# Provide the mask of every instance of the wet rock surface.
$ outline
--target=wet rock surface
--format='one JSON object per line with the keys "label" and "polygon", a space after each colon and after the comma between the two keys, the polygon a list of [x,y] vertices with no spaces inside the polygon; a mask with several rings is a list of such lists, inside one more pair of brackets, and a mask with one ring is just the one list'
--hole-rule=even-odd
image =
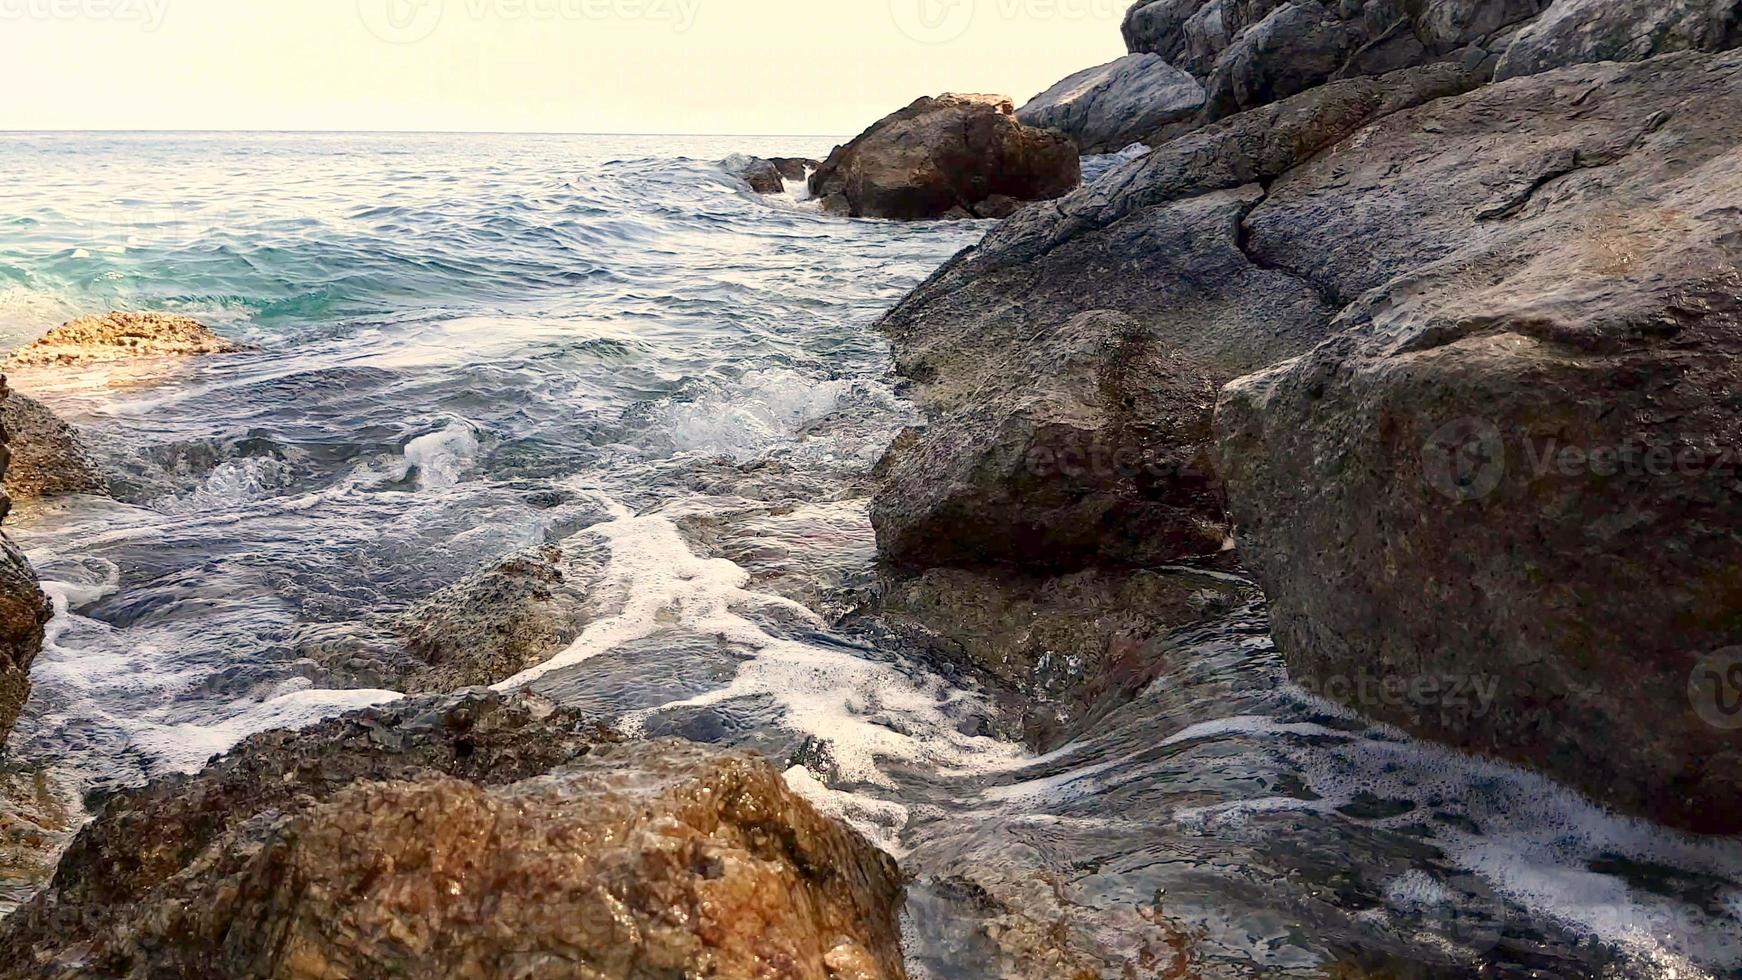
{"label": "wet rock surface", "polygon": [[220,336],[195,320],[184,316],[151,312],[126,312],[118,311],[71,322],[53,330],[40,339],[13,354],[8,363],[22,366],[71,365],[147,357],[209,355],[240,352],[249,349]]}
{"label": "wet rock surface", "polygon": [[784,178],[778,166],[771,161],[763,158],[740,155],[735,155],[723,161],[722,166],[728,173],[747,182],[753,191],[759,194],[775,194],[784,192]]}
{"label": "wet rock surface", "polygon": [[349,623],[307,626],[297,639],[297,648],[331,676],[355,687],[388,688],[410,694],[432,694],[498,684],[550,659],[580,635],[592,617],[592,589],[603,569],[603,555],[578,544],[569,548],[549,547],[518,555],[479,571],[395,616],[379,618],[358,627]]}
{"label": "wet rock surface", "polygon": [[1021,125],[1009,100],[996,96],[946,94],[935,98],[925,97],[879,121],[849,143],[836,149],[810,179],[810,192],[831,212],[857,217],[914,220],[941,218],[1006,217],[1025,202],[1057,198],[1079,185],[1081,174],[1077,148],[1062,134]]}
{"label": "wet rock surface", "polygon": [[109,485],[79,431],[54,414],[47,406],[33,398],[14,392],[0,403],[0,424],[5,425],[12,462],[6,473],[6,491],[15,501],[72,493],[105,493]]}
{"label": "wet rock surface", "polygon": [[1742,743],[1711,714],[1722,707],[1702,668],[1723,684],[1742,600],[1733,569],[1739,513],[1733,468],[1717,465],[1737,428],[1742,243],[1735,218],[1742,203],[1742,56],[1681,54],[1632,65],[1585,66],[1509,82],[1393,116],[1278,181],[1248,220],[1251,251],[1351,300],[1334,339],[1298,360],[1228,386],[1217,423],[1243,554],[1272,600],[1276,635],[1297,679],[1370,685],[1404,679],[1499,678],[1494,710],[1451,716],[1372,698],[1356,707],[1425,736],[1539,769],[1619,809],[1701,832],[1738,833]]}
{"label": "wet rock surface", "polygon": [[[8,736],[22,709],[30,691],[29,668],[43,647],[46,625],[52,613],[52,606],[40,588],[36,574],[25,556],[4,533],[0,531],[0,752],[4,751]],[[6,428],[0,423],[0,481],[5,478],[12,464]],[[0,491],[0,522],[11,511],[11,497]],[[0,375],[0,406],[14,395]]]}
{"label": "wet rock surface", "polygon": [[750,756],[677,742],[624,743],[537,699],[471,693],[457,698],[410,701],[325,723],[303,733],[257,735],[197,776],[171,778],[113,798],[73,844],[51,887],[0,926],[0,973],[9,976],[341,976],[400,975],[646,978],[679,975],[897,978],[903,975],[895,917],[902,889],[892,861],[790,793],[772,767]]}
{"label": "wet rock surface", "polygon": [[1041,751],[1049,751],[1076,737],[1128,701],[1170,667],[1169,658],[1180,654],[1174,637],[1255,597],[1256,589],[1214,568],[1210,561],[1201,569],[1114,571],[1093,570],[1052,577],[989,570],[933,569],[915,577],[890,576],[860,619],[892,632],[897,646],[920,650],[929,661],[953,664],[988,681],[1000,692],[1009,716],[1019,719],[1020,737]]}

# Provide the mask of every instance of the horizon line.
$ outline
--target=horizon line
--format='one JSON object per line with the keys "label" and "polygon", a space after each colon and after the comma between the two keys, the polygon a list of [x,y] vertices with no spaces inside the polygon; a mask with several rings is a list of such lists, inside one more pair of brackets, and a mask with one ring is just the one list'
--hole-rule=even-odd
{"label": "horizon line", "polygon": [[391,129],[259,129],[141,128],[125,129],[103,128],[68,128],[22,129],[0,128],[0,135],[85,134],[203,134],[231,135],[262,134],[316,135],[514,135],[537,136],[619,136],[801,138],[837,138],[846,134],[832,133],[632,132],[586,131],[458,129],[453,130]]}

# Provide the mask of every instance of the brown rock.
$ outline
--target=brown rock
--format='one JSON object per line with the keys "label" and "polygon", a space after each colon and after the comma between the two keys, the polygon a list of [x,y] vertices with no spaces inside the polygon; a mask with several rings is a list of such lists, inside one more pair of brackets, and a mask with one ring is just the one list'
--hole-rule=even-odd
{"label": "brown rock", "polygon": [[[34,570],[23,554],[4,534],[0,532],[0,751],[5,748],[6,740],[29,694],[28,670],[43,646],[46,625],[52,614],[52,604],[41,590]],[[11,464],[11,454],[6,445],[5,425],[0,425],[0,479],[4,477]],[[10,512],[11,498],[0,492],[0,522]],[[0,407],[13,396],[0,375]]]}
{"label": "brown rock", "polygon": [[113,312],[74,321],[57,328],[12,356],[9,363],[19,365],[63,365],[108,361],[142,357],[183,356],[234,353],[248,349],[216,334],[198,322],[185,316],[148,312]]}
{"label": "brown rock", "polygon": [[6,491],[15,499],[32,499],[70,493],[107,493],[108,482],[96,465],[78,430],[58,417],[46,406],[32,398],[14,392],[0,404],[0,421],[10,438],[11,466],[6,475]]}
{"label": "brown rock", "polygon": [[903,889],[892,860],[791,793],[769,764],[747,755],[675,742],[621,744],[536,701],[479,694],[458,700],[410,702],[330,722],[304,733],[259,735],[197,777],[178,777],[114,798],[71,848],[53,885],[0,927],[0,976],[354,977],[375,976],[647,978],[681,976],[844,978],[904,977],[895,918]]}
{"label": "brown rock", "polygon": [[946,94],[937,98],[923,98],[881,120],[850,143],[836,149],[811,178],[810,191],[830,210],[856,217],[920,220],[944,217],[958,210],[966,216],[989,217],[981,209],[989,199],[999,198],[989,210],[1008,213],[1008,200],[1024,202],[1057,198],[1078,185],[1081,177],[1078,150],[1063,134],[1024,126],[1016,120],[1010,100],[995,96]]}
{"label": "brown rock", "polygon": [[[1742,685],[1742,584],[1735,556],[1742,520],[1733,447],[1742,425],[1742,233],[1742,55],[1670,55],[1640,64],[1584,66],[1506,82],[1390,117],[1278,181],[1248,220],[1251,251],[1352,300],[1335,337],[1305,356],[1228,386],[1218,409],[1220,452],[1245,558],[1270,597],[1275,635],[1296,679],[1421,735],[1541,770],[1621,810],[1701,832],[1742,833],[1742,738],[1731,722]],[[1382,684],[1466,684],[1484,680],[1497,685],[1492,706],[1427,711],[1404,699],[1359,699]]]}

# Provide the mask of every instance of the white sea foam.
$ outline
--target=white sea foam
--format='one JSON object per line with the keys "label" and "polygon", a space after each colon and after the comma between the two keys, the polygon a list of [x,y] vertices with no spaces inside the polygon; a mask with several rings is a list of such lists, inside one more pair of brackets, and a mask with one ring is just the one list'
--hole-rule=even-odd
{"label": "white sea foam", "polygon": [[456,485],[474,466],[481,447],[476,428],[471,424],[462,420],[452,420],[442,429],[412,439],[404,448],[403,455],[410,471],[415,473],[420,486],[426,489],[438,489]]}
{"label": "white sea foam", "polygon": [[251,457],[224,461],[208,473],[192,491],[158,500],[154,505],[156,509],[173,514],[196,514],[239,507],[273,495],[288,485],[293,474],[292,466],[273,457]]}
{"label": "white sea foam", "polygon": [[134,746],[153,754],[164,764],[184,772],[197,771],[213,757],[224,753],[249,736],[271,730],[297,730],[346,713],[399,700],[403,695],[387,691],[355,690],[344,691],[303,689],[292,691],[246,707],[228,718],[214,723],[161,725],[143,721],[126,723]]}
{"label": "white sea foam", "polygon": [[716,385],[692,401],[671,404],[667,410],[667,424],[673,446],[683,451],[722,453],[748,458],[780,443],[790,441],[806,425],[834,413],[853,386],[849,381],[818,381],[785,368],[750,372],[734,384]]}
{"label": "white sea foam", "polygon": [[584,532],[601,537],[611,550],[604,588],[621,604],[619,612],[593,622],[571,646],[547,662],[497,686],[509,691],[675,626],[715,638],[745,658],[730,685],[702,696],[626,715],[618,725],[635,734],[657,713],[687,707],[705,707],[743,698],[767,698],[781,707],[784,726],[823,742],[841,779],[848,784],[895,785],[879,764],[892,759],[920,763],[945,773],[964,774],[1013,765],[1024,754],[1010,743],[960,734],[951,715],[972,697],[932,676],[911,677],[891,665],[867,660],[846,649],[775,636],[751,618],[758,611],[772,611],[823,628],[815,613],[786,599],[748,590],[749,574],[729,561],[695,556],[667,515],[635,516],[619,509],[616,520]]}

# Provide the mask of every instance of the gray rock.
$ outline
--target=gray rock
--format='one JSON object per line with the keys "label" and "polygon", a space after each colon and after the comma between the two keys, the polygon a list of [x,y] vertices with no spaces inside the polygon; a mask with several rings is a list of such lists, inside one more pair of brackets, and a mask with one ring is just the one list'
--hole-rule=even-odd
{"label": "gray rock", "polygon": [[1737,0],[1557,0],[1536,20],[1523,30],[1500,60],[1495,76],[1502,80],[1575,64],[1602,61],[1640,61],[1658,54],[1689,50],[1720,51],[1742,45],[1742,3]]}
{"label": "gray rock", "polygon": [[769,160],[785,180],[797,182],[805,181],[810,173],[821,168],[821,162],[813,159],[805,158],[775,157]]}
{"label": "gray rock", "polygon": [[770,764],[752,756],[677,742],[624,743],[537,699],[475,693],[456,699],[410,701],[328,722],[304,732],[257,735],[195,777],[175,777],[112,798],[72,844],[51,887],[0,925],[0,974],[10,977],[111,977],[374,976],[655,978],[677,976],[786,976],[833,980],[899,980],[903,975],[897,919],[903,887],[895,862],[794,795]]}
{"label": "gray rock", "polygon": [[810,192],[833,212],[852,216],[904,220],[1003,216],[1023,202],[1051,199],[1065,194],[1080,183],[1080,158],[1074,145],[1061,134],[1020,124],[1008,99],[996,96],[947,94],[936,98],[923,98],[879,121],[846,146],[838,147],[811,178]]}
{"label": "gray rock", "polygon": [[[1220,449],[1244,556],[1271,599],[1275,634],[1296,679],[1342,695],[1367,714],[1453,745],[1539,769],[1619,809],[1700,832],[1742,832],[1742,741],[1723,708],[1742,669],[1742,598],[1734,570],[1742,519],[1732,451],[1742,418],[1742,234],[1742,55],[1679,55],[1634,65],[1588,65],[1505,83],[1394,115],[1284,176],[1248,219],[1250,249],[1348,302],[1336,337],[1303,357],[1228,386],[1218,409]],[[1487,677],[1499,686],[1491,707],[1416,713],[1404,702],[1353,696],[1389,684],[1456,683]]]}
{"label": "gray rock", "polygon": [[1026,125],[1057,130],[1072,138],[1083,153],[1115,152],[1152,134],[1167,125],[1195,115],[1205,104],[1204,87],[1192,76],[1167,64],[1158,56],[1146,53],[1133,55],[1071,75],[1025,105],[1017,114],[1017,119]]}
{"label": "gray rock", "polygon": [[6,475],[6,491],[15,499],[33,499],[71,493],[107,493],[108,481],[98,467],[78,430],[61,419],[39,401],[15,392],[0,404],[0,424],[4,425],[12,454],[11,466]]}
{"label": "gray rock", "polygon": [[721,165],[726,172],[747,182],[753,191],[759,194],[774,194],[783,193],[785,188],[783,175],[775,163],[766,159],[738,154],[727,158]]}
{"label": "gray rock", "polygon": [[1376,75],[1438,63],[1458,64],[1486,78],[1519,30],[1539,14],[1548,0],[1152,0],[1132,6],[1123,27],[1130,51],[1154,54],[1200,81],[1208,94],[1202,112],[1152,132],[1144,138],[1153,144],[1213,122],[1342,79]]}

